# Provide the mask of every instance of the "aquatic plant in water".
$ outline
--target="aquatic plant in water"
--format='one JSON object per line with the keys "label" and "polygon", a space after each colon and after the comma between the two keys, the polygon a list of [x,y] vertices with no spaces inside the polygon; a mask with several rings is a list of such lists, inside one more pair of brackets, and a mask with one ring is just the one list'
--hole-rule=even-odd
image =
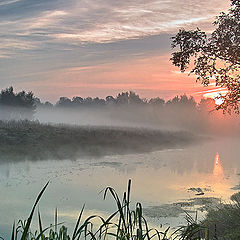
{"label": "aquatic plant in water", "polygon": [[[87,240],[103,240],[107,239],[126,240],[149,240],[153,239],[162,240],[171,240],[175,239],[184,240],[216,240],[227,239],[235,240],[239,239],[240,226],[236,223],[240,221],[235,222],[235,225],[231,225],[231,221],[239,220],[240,204],[240,199],[239,195],[233,195],[231,199],[235,202],[232,205],[224,204],[216,210],[210,211],[205,220],[199,223],[197,219],[197,213],[195,218],[186,213],[187,224],[178,228],[174,231],[169,227],[163,231],[161,229],[151,228],[148,223],[147,219],[144,217],[141,203],[137,203],[133,211],[131,210],[130,205],[131,179],[128,183],[127,191],[123,193],[123,198],[120,199],[116,191],[111,187],[107,187],[103,192],[104,200],[109,193],[112,196],[116,204],[116,211],[107,218],[106,219],[98,215],[92,215],[83,220],[84,205],[81,210],[72,234],[69,234],[67,227],[62,224],[64,223],[58,223],[57,208],[55,214],[55,222],[45,229],[43,226],[40,212],[38,210],[38,228],[36,231],[32,232],[30,228],[35,210],[41,198],[49,183],[46,184],[38,195],[33,207],[27,220],[25,221],[20,220],[15,226],[14,222],[12,229],[11,240],[78,240],[82,239]],[[96,224],[96,220],[98,220],[98,224]],[[217,230],[217,226],[219,226],[218,231]]]}

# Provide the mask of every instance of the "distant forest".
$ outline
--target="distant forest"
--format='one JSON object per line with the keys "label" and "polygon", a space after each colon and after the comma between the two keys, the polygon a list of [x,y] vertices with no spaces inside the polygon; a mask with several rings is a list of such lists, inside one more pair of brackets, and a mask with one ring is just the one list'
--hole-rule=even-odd
{"label": "distant forest", "polygon": [[198,105],[192,96],[188,97],[187,95],[176,96],[170,100],[166,101],[159,97],[148,99],[142,98],[141,99],[139,95],[132,91],[119,93],[116,97],[108,96],[104,99],[96,97],[96,98],[89,97],[85,98],[79,97],[81,96],[76,96],[71,99],[66,97],[60,97],[60,98],[55,105],[49,102],[43,102],[38,98],[31,92],[19,91],[21,92],[15,92],[12,86],[1,91],[0,96],[0,112],[2,116],[7,119],[11,118],[25,118],[29,119],[33,118],[34,114],[38,108],[94,108],[92,107],[101,108],[111,107],[130,106],[135,106],[135,105],[148,107],[161,108],[169,108],[174,107],[180,108],[182,107],[194,110],[201,111],[209,111],[214,109],[215,105],[215,101],[212,99],[202,99]]}

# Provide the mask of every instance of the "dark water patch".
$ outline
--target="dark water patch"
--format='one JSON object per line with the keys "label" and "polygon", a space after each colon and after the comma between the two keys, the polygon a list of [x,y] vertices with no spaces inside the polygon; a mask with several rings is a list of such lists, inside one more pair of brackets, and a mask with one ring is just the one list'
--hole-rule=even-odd
{"label": "dark water patch", "polygon": [[163,218],[174,217],[179,217],[179,215],[184,213],[184,212],[183,208],[177,205],[171,204],[162,204],[164,205],[156,206],[152,206],[145,208],[144,209],[144,214],[148,217],[154,218],[158,218],[165,217]]}
{"label": "dark water patch", "polygon": [[181,201],[169,204],[164,204],[157,206],[150,206],[146,208],[144,208],[144,214],[149,217],[154,218],[160,218],[165,217],[163,218],[172,217],[178,217],[182,214],[190,213],[194,213],[197,211],[202,211],[200,212],[206,211],[206,212],[217,207],[220,203],[220,199],[219,198],[211,197],[200,197],[198,198],[192,198],[188,200]]}
{"label": "dark water patch", "polygon": [[240,191],[240,184],[238,184],[236,185],[231,188],[230,189],[238,191],[239,189]]}
{"label": "dark water patch", "polygon": [[196,194],[194,195],[201,196],[199,195],[204,195],[206,191],[207,192],[212,192],[212,190],[209,186],[209,188],[202,188],[196,187],[198,188],[192,187],[188,189],[188,192],[192,192]]}
{"label": "dark water patch", "polygon": [[221,203],[221,199],[220,198],[212,197],[202,197],[200,198],[191,198],[189,202],[194,206],[196,210],[204,212],[202,211],[208,211],[212,209],[214,209]]}
{"label": "dark water patch", "polygon": [[123,164],[119,162],[109,162],[103,161],[105,162],[99,162],[91,164],[92,166],[96,166],[99,167],[97,166],[102,167],[115,167],[113,168],[119,167]]}

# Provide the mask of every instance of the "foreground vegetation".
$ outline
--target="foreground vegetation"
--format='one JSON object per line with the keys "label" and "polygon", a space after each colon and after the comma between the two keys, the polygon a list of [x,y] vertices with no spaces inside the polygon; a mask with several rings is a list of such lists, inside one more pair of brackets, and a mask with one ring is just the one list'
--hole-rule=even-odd
{"label": "foreground vegetation", "polygon": [[220,204],[217,209],[212,209],[207,215],[205,220],[201,222],[197,222],[197,216],[195,220],[186,212],[186,225],[179,227],[176,231],[169,228],[163,230],[150,227],[148,221],[144,216],[141,203],[137,203],[134,210],[131,209],[130,193],[131,189],[131,180],[129,180],[127,190],[123,195],[122,201],[112,187],[107,187],[103,192],[104,200],[109,193],[116,203],[116,211],[106,218],[98,215],[92,215],[83,220],[84,205],[82,208],[72,233],[68,233],[68,229],[62,223],[58,223],[57,209],[55,215],[55,223],[44,229],[40,213],[38,210],[38,229],[32,232],[30,228],[35,210],[42,196],[48,185],[48,182],[39,194],[35,202],[27,221],[19,221],[17,225],[13,224],[11,236],[11,240],[78,240],[82,239],[87,240],[103,240],[107,239],[126,240],[149,240],[153,239],[162,240],[171,240],[175,239],[184,240],[236,240],[240,239],[240,227],[239,223],[240,217],[240,193],[234,194],[231,198],[233,204]]}
{"label": "foreground vegetation", "polygon": [[220,204],[217,209],[211,209],[208,214],[206,218],[202,223],[204,225],[208,227],[210,236],[210,239],[227,240],[235,240],[240,239],[240,192],[233,194],[231,197],[232,202],[230,203]]}
{"label": "foreground vegetation", "polygon": [[53,159],[76,159],[83,156],[86,157],[118,154],[139,153],[168,148],[176,148],[181,147],[187,144],[194,143],[196,140],[194,136],[186,132],[173,132],[144,129],[101,127],[87,127],[60,125],[41,124],[41,123],[34,121],[0,121],[0,161],[13,161],[26,159],[30,160]]}
{"label": "foreground vegetation", "polygon": [[187,227],[182,227],[170,234],[170,228],[168,228],[164,231],[150,227],[146,219],[143,215],[143,211],[141,203],[137,203],[135,209],[131,211],[130,202],[130,198],[131,180],[129,180],[127,190],[123,195],[122,201],[116,192],[113,188],[108,187],[103,191],[104,199],[106,198],[107,194],[111,195],[115,201],[117,210],[105,219],[98,215],[94,215],[87,217],[84,221],[82,218],[84,209],[84,205],[81,210],[72,234],[68,234],[68,229],[62,223],[58,224],[57,214],[57,210],[55,214],[55,223],[44,229],[40,213],[38,211],[38,230],[31,231],[30,226],[32,222],[33,216],[38,203],[49,183],[46,184],[38,196],[27,221],[19,221],[16,227],[14,223],[13,226],[11,236],[11,240],[56,240],[84,239],[91,240],[101,239],[144,240],[156,239],[160,240],[175,239],[191,239],[191,234],[194,229]]}

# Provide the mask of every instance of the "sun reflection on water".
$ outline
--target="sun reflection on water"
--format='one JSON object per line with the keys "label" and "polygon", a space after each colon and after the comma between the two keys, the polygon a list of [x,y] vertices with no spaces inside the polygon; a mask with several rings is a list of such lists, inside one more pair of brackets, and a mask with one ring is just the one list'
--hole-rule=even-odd
{"label": "sun reflection on water", "polygon": [[212,190],[213,190],[217,197],[221,197],[221,198],[226,200],[227,199],[232,195],[232,191],[231,188],[234,184],[233,181],[234,179],[233,178],[229,178],[227,173],[224,173],[224,169],[222,165],[221,159],[219,153],[217,153],[214,159],[214,163],[212,175],[211,173],[210,177],[209,182],[211,185]]}
{"label": "sun reflection on water", "polygon": [[224,177],[224,172],[221,162],[219,154],[217,153],[215,157],[213,172],[214,177]]}

